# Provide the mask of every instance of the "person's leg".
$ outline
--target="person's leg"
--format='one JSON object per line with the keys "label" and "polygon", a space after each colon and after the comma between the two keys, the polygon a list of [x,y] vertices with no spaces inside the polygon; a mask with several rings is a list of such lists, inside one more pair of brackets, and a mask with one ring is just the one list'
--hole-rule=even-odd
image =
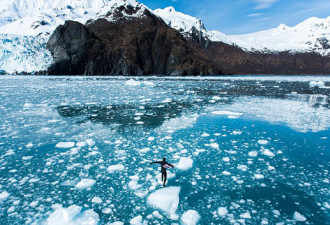
{"label": "person's leg", "polygon": [[164,181],[163,186],[165,187],[166,182],[167,178],[167,172],[165,170],[164,175]]}
{"label": "person's leg", "polygon": [[164,171],[160,171],[162,172],[161,181],[163,181],[164,173]]}

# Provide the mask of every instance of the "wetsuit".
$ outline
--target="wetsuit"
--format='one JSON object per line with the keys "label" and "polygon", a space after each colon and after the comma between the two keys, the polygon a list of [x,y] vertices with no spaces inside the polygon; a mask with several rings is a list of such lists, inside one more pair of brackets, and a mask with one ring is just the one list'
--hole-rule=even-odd
{"label": "wetsuit", "polygon": [[163,185],[165,188],[165,184],[167,179],[167,174],[165,165],[167,165],[173,168],[174,168],[174,166],[167,162],[165,161],[167,160],[162,160],[164,161],[156,161],[149,164],[154,164],[158,163],[161,164],[161,165],[162,180],[163,182],[164,180]]}

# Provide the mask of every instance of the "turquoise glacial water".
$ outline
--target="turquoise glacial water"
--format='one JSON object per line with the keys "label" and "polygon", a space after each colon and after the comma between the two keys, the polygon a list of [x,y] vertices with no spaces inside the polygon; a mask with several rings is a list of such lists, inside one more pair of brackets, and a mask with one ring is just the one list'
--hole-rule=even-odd
{"label": "turquoise glacial water", "polygon": [[[112,77],[38,77],[0,76],[0,224],[110,224],[117,221],[127,224],[185,224],[230,224],[329,224],[330,218],[330,112],[329,107],[330,77],[268,77],[264,76],[191,78],[147,77],[134,78]],[[160,179],[160,167],[148,163],[164,158],[176,167],[169,170],[167,187],[163,188]],[[193,210],[195,217],[183,216],[189,210]]]}

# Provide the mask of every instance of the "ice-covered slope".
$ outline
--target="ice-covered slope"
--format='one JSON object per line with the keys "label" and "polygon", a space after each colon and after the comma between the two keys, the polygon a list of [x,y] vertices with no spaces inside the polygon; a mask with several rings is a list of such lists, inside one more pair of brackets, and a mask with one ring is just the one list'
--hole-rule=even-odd
{"label": "ice-covered slope", "polygon": [[226,35],[218,31],[211,31],[207,30],[201,20],[191,16],[178,12],[172,7],[167,7],[169,8],[155,10],[154,13],[163,18],[167,24],[173,28],[178,30],[187,37],[193,30],[197,30],[201,32],[204,38],[207,38],[212,41],[220,41],[225,43],[237,45],[249,51],[280,51],[307,52],[315,51],[323,55],[330,55],[330,17],[322,19],[313,17],[306,20],[294,27],[289,27],[283,24],[276,28],[259,32],[241,35]]}
{"label": "ice-covered slope", "polygon": [[27,36],[19,36],[7,34],[0,34],[0,70],[6,71],[8,73],[12,74],[16,72],[21,72],[32,73],[36,71],[41,71],[46,70],[52,61],[52,57],[50,53],[45,46],[45,39],[41,37]]}
{"label": "ice-covered slope", "polygon": [[[56,27],[62,24],[67,20],[72,20],[84,23],[90,19],[96,19],[102,17],[112,21],[116,19],[114,15],[119,16],[115,13],[121,5],[125,8],[136,9],[132,14],[126,13],[122,10],[122,15],[128,18],[141,16],[146,7],[134,0],[56,0],[52,1],[46,0],[2,0],[0,7],[0,42],[2,43],[0,47],[0,69],[8,73],[19,72],[26,72],[30,73],[35,71],[44,70],[45,66],[45,62],[51,62],[50,53],[46,50],[45,46],[50,34],[54,31]],[[47,58],[43,59],[39,56],[44,56]],[[38,52],[41,54],[34,54]]]}
{"label": "ice-covered slope", "polygon": [[318,52],[323,55],[330,55],[330,16],[326,18],[320,18],[312,17],[293,27],[290,27],[283,24],[280,25],[276,28],[259,32],[241,35],[233,35],[227,37],[233,43],[248,50],[258,50],[285,51],[287,50],[299,52],[309,52],[313,51]]}

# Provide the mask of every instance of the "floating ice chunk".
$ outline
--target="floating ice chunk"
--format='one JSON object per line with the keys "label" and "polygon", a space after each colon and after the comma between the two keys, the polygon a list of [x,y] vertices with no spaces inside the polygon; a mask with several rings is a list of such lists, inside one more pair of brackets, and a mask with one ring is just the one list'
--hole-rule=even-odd
{"label": "floating ice chunk", "polygon": [[247,154],[251,157],[256,157],[258,154],[258,152],[256,151],[252,151]]}
{"label": "floating ice chunk", "polygon": [[223,217],[228,214],[228,211],[226,207],[219,207],[217,211],[219,216]]}
{"label": "floating ice chunk", "polygon": [[241,135],[242,133],[242,131],[240,131],[236,130],[231,133],[234,135]]}
{"label": "floating ice chunk", "polygon": [[76,184],[75,188],[78,189],[87,189],[93,186],[96,182],[95,180],[91,179],[83,179],[78,183]]}
{"label": "floating ice chunk", "polygon": [[231,173],[227,171],[223,171],[222,174],[226,176],[230,176],[231,174]]}
{"label": "floating ice chunk", "polygon": [[243,115],[242,113],[227,111],[215,111],[211,112],[212,114],[217,115],[221,115],[228,116],[228,118],[233,119],[238,118]]}
{"label": "floating ice chunk", "polygon": [[34,201],[29,204],[30,206],[30,207],[34,208],[40,203],[38,201]]}
{"label": "floating ice chunk", "polygon": [[105,214],[109,214],[113,211],[112,210],[111,208],[104,208],[103,210],[102,208],[102,213]]}
{"label": "floating ice chunk", "polygon": [[260,174],[254,174],[254,178],[257,179],[264,179],[264,175]]}
{"label": "floating ice chunk", "polygon": [[148,141],[152,141],[156,139],[155,138],[151,136],[152,137],[148,137]]}
{"label": "floating ice chunk", "polygon": [[135,195],[138,197],[142,198],[146,196],[149,192],[149,191],[145,189],[140,189],[142,190],[138,190],[134,192],[134,196]]}
{"label": "floating ice chunk", "polygon": [[143,186],[139,185],[137,181],[133,180],[131,181],[130,181],[128,185],[130,189],[134,191],[142,187]]}
{"label": "floating ice chunk", "polygon": [[129,79],[131,80],[127,80],[125,84],[127,86],[140,86],[141,84],[142,83],[133,79]]}
{"label": "floating ice chunk", "polygon": [[170,187],[166,188],[160,189],[150,194],[147,200],[148,204],[157,208],[165,212],[169,215],[171,219],[178,219],[176,212],[179,202],[179,195],[181,188],[179,187]]}
{"label": "floating ice chunk", "polygon": [[102,199],[98,197],[95,197],[92,199],[92,203],[101,204],[103,202]]}
{"label": "floating ice chunk", "polygon": [[75,146],[75,142],[60,142],[54,147],[59,148],[71,148]]}
{"label": "floating ice chunk", "polygon": [[122,164],[118,164],[116,165],[112,165],[107,168],[107,170],[109,173],[113,173],[117,171],[121,171],[125,169],[125,168]]}
{"label": "floating ice chunk", "polygon": [[179,162],[176,167],[180,170],[185,170],[183,171],[191,169],[193,165],[193,160],[191,158],[187,157],[181,157]]}
{"label": "floating ice chunk", "polygon": [[228,157],[224,157],[223,160],[225,162],[229,162],[230,160],[230,158]]}
{"label": "floating ice chunk", "polygon": [[265,149],[262,153],[262,154],[270,157],[274,157],[276,155],[268,149]]}
{"label": "floating ice chunk", "polygon": [[205,132],[200,136],[203,137],[209,137],[211,135]]}
{"label": "floating ice chunk", "polygon": [[248,169],[249,168],[245,165],[239,165],[238,164],[237,169],[244,171],[247,171]]}
{"label": "floating ice chunk", "polygon": [[69,208],[64,208],[60,205],[54,205],[53,208],[55,210],[48,218],[46,222],[47,225],[94,225],[98,224],[99,220],[99,215],[92,210],[88,210],[83,212],[81,212],[82,207],[81,207],[74,205],[67,207]]}
{"label": "floating ice chunk", "polygon": [[217,96],[213,96],[215,97],[212,97],[212,99],[218,101],[222,99],[222,97]]}
{"label": "floating ice chunk", "polygon": [[110,223],[107,225],[124,225],[124,222],[116,221],[116,222]]}
{"label": "floating ice chunk", "polygon": [[76,144],[78,147],[82,147],[86,146],[87,143],[85,142],[79,142]]}
{"label": "floating ice chunk", "polygon": [[0,201],[5,199],[9,197],[10,195],[7,191],[3,191],[0,195]]}
{"label": "floating ice chunk", "polygon": [[200,219],[201,218],[198,212],[194,210],[189,210],[183,214],[181,218],[181,223],[184,225],[196,225]]}
{"label": "floating ice chunk", "polygon": [[143,81],[143,85],[148,86],[154,86],[154,83],[150,81]]}
{"label": "floating ice chunk", "polygon": [[88,144],[87,145],[91,146],[95,145],[95,141],[92,139],[88,139],[84,141]]}
{"label": "floating ice chunk", "polygon": [[258,142],[257,140],[258,144],[263,145],[267,145],[268,143],[268,141],[266,140],[258,140]]}
{"label": "floating ice chunk", "polygon": [[306,217],[305,217],[301,214],[299,212],[295,211],[293,217],[293,219],[297,220],[295,221],[303,222],[307,220]]}
{"label": "floating ice chunk", "polygon": [[73,180],[68,180],[64,182],[60,185],[65,186],[75,186],[75,181]]}
{"label": "floating ice chunk", "polygon": [[242,214],[241,213],[240,218],[247,219],[251,219],[251,216],[249,212],[246,212]]}
{"label": "floating ice chunk", "polygon": [[144,223],[142,223],[142,219],[143,219],[141,215],[139,215],[135,217],[130,220],[130,224],[133,225],[140,225]]}
{"label": "floating ice chunk", "polygon": [[211,147],[217,149],[219,149],[219,144],[215,143],[211,143],[210,146]]}
{"label": "floating ice chunk", "polygon": [[143,154],[144,154],[150,151],[151,151],[151,149],[147,147],[145,148],[143,148],[138,151]]}

